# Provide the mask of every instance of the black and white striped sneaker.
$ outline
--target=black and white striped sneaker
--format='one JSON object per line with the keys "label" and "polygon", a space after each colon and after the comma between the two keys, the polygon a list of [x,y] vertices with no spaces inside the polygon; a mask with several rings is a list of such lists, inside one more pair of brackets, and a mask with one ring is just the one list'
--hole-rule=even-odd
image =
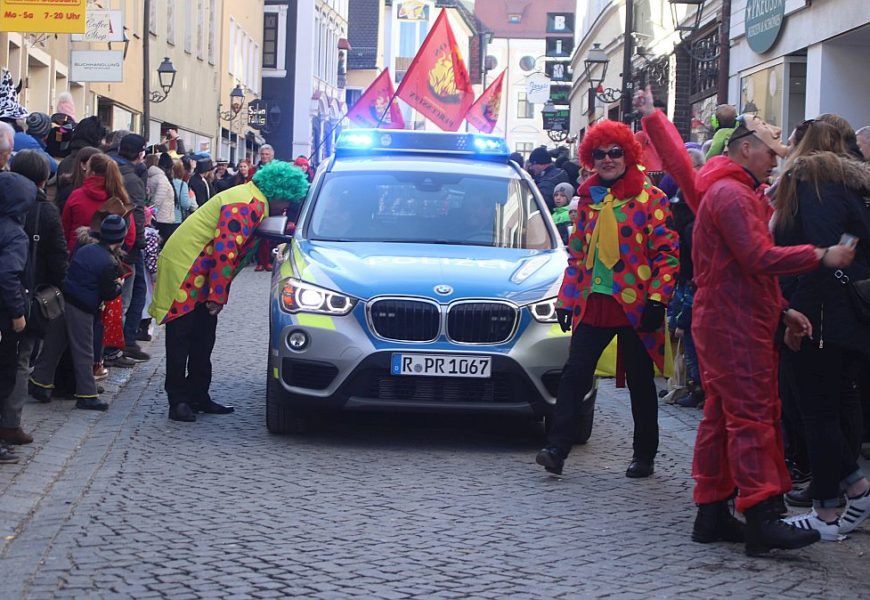
{"label": "black and white striped sneaker", "polygon": [[839,532],[845,534],[853,531],[866,519],[870,516],[870,490],[856,498],[849,498],[846,509],[840,518],[840,523]]}
{"label": "black and white striped sneaker", "polygon": [[784,522],[799,529],[808,530],[815,530],[819,532],[822,541],[840,541],[846,538],[839,529],[839,520],[829,523],[819,517],[815,510],[811,510],[810,512],[784,519]]}

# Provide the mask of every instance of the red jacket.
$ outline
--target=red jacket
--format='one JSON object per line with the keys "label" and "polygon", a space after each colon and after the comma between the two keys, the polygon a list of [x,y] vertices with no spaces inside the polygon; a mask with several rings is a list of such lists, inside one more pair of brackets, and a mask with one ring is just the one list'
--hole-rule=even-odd
{"label": "red jacket", "polygon": [[[105,189],[105,177],[93,175],[87,178],[82,185],[71,193],[64,207],[62,215],[62,225],[70,256],[75,249],[77,242],[76,230],[81,227],[90,227],[94,214],[108,199],[108,195]],[[128,248],[132,246],[135,241],[136,234],[135,223],[132,219],[128,218],[128,229],[123,245]]]}

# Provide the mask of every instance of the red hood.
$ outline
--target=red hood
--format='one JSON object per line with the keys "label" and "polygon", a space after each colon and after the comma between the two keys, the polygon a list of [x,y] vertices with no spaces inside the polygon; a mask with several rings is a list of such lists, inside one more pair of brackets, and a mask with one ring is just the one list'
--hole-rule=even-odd
{"label": "red hood", "polygon": [[752,177],[742,166],[725,156],[717,156],[707,161],[698,174],[697,181],[697,189],[699,197],[702,197],[713,184],[722,179],[729,178],[734,179],[746,185],[751,189],[756,189],[756,183]]}
{"label": "red hood", "polygon": [[82,192],[90,201],[102,204],[108,199],[108,195],[105,189],[105,177],[93,175],[86,178],[81,187]]}
{"label": "red hood", "polygon": [[[612,192],[615,197],[622,200],[632,198],[638,195],[643,189],[645,181],[645,176],[643,172],[638,169],[636,165],[627,165],[626,172],[613,186]],[[578,195],[583,199],[587,201],[591,197],[589,189],[594,186],[606,186],[596,173],[582,183],[578,190]]]}

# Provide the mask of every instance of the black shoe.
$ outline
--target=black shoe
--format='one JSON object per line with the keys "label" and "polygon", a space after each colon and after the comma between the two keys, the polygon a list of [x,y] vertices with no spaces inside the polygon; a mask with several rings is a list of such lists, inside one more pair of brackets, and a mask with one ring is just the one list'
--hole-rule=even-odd
{"label": "black shoe", "polygon": [[208,399],[208,402],[191,405],[191,408],[201,413],[210,414],[230,414],[234,412],[234,407],[220,404]]}
{"label": "black shoe", "polygon": [[107,411],[109,405],[95,397],[89,397],[85,398],[78,398],[74,408],[86,410]]}
{"label": "black shoe", "polygon": [[726,501],[699,505],[691,536],[692,540],[698,543],[711,543],[719,541],[734,542],[744,542],[744,524],[733,516]]}
{"label": "black shoe", "polygon": [[143,341],[148,342],[152,341],[152,336],[148,333],[147,329],[145,330],[139,330],[136,335],[136,341]]}
{"label": "black shoe", "polygon": [[[811,485],[809,485],[800,489],[794,489],[785,494],[785,501],[789,506],[798,507],[813,507],[813,501]],[[846,504],[845,496],[841,495],[837,507],[843,508]]]}
{"label": "black shoe", "polygon": [[691,408],[697,408],[703,405],[704,401],[704,393],[700,390],[696,390],[674,402],[679,406]]}
{"label": "black shoe", "polygon": [[793,461],[786,459],[786,465],[789,471],[790,477],[793,485],[797,485],[809,482],[811,479],[811,475],[809,471],[805,471],[796,465]]}
{"label": "black shoe", "polygon": [[123,356],[133,361],[138,362],[143,362],[147,361],[151,359],[150,355],[141,350],[137,344],[133,344],[126,347],[123,352]]}
{"label": "black shoe", "polygon": [[788,515],[788,509],[785,502],[785,494],[774,496],[768,499],[773,507],[774,511],[778,517],[783,518]]}
{"label": "black shoe", "polygon": [[539,451],[536,457],[536,463],[542,466],[544,466],[546,471],[558,475],[562,474],[564,463],[564,458],[563,454],[558,448],[552,447],[546,447]]}
{"label": "black shoe", "polygon": [[757,556],[762,555],[772,549],[798,549],[813,544],[821,539],[819,531],[812,529],[799,529],[779,519],[776,503],[770,498],[744,511],[746,518],[745,537],[745,551],[748,556]]}
{"label": "black shoe", "polygon": [[104,366],[108,367],[125,368],[131,368],[135,367],[138,363],[134,360],[122,354],[114,358],[104,358]]}
{"label": "black shoe", "polygon": [[183,422],[196,422],[196,416],[194,412],[187,403],[180,403],[169,408],[169,419],[171,420]]}
{"label": "black shoe", "polygon": [[626,477],[633,478],[646,478],[653,474],[654,470],[654,465],[653,460],[647,460],[634,457],[626,471]]}
{"label": "black shoe", "polygon": [[51,388],[36,384],[31,378],[28,382],[28,394],[43,404],[51,401],[52,393],[52,388]]}

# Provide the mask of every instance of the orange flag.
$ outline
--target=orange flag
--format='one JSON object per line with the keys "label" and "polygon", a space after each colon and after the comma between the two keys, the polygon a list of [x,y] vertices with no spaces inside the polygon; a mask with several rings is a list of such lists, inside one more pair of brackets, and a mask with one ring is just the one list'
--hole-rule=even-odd
{"label": "orange flag", "polygon": [[[401,110],[397,103],[391,104],[387,112],[387,107],[393,98],[394,90],[388,68],[385,69],[364,92],[346,115],[353,123],[365,127],[377,127],[380,121],[380,128],[395,129],[404,129],[405,125]],[[381,122],[381,117],[386,113]]]}
{"label": "orange flag", "polygon": [[469,124],[470,124],[480,131],[486,133],[491,133],[495,127],[499,118],[501,103],[503,82],[506,71],[503,71],[496,79],[482,94],[469,109],[465,117]]}
{"label": "orange flag", "polygon": [[397,95],[412,107],[446,131],[457,131],[474,98],[474,93],[468,72],[448,21],[446,12],[443,8],[432,28],[413,60],[399,86]]}

